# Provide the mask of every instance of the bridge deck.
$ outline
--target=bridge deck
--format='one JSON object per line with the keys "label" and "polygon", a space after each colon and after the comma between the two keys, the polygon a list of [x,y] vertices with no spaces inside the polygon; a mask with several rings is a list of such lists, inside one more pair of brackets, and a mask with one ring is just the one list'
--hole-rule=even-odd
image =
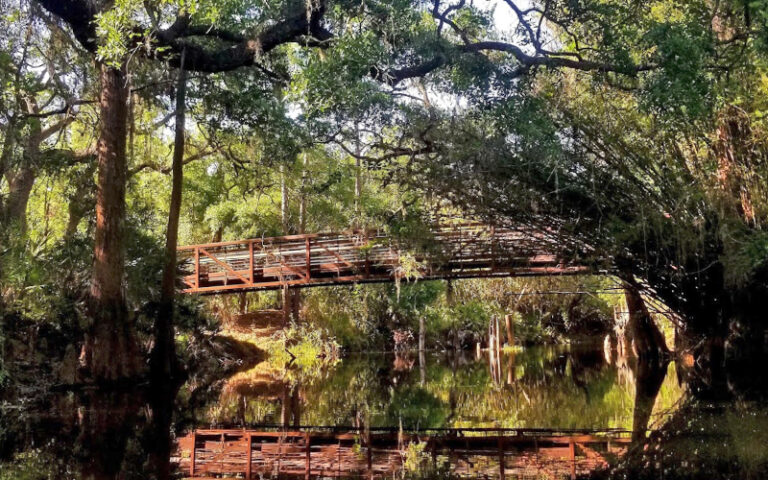
{"label": "bridge deck", "polygon": [[[279,289],[287,286],[298,287],[393,281],[406,275],[406,266],[402,263],[401,249],[390,237],[377,233],[352,232],[344,234],[332,233],[288,236],[187,246],[179,248],[180,264],[185,271],[183,292],[206,294],[239,291]],[[500,229],[474,224],[435,228],[427,250],[414,258],[418,265],[418,277],[426,279],[509,276],[559,275],[581,273],[587,270],[584,266],[565,262],[556,250],[557,241],[550,234],[522,230]]]}

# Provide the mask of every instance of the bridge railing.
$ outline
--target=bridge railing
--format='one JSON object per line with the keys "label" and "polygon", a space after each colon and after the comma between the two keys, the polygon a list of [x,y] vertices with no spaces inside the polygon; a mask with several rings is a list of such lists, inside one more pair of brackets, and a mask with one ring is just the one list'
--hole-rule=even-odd
{"label": "bridge railing", "polygon": [[[275,289],[284,287],[337,284],[371,281],[388,281],[396,277],[401,260],[401,246],[382,232],[359,232],[295,235],[186,246],[179,248],[180,264],[184,272],[185,293],[199,293],[260,289]],[[437,278],[510,275],[525,275],[579,273],[581,267],[565,265],[554,252],[553,243],[542,234],[523,230],[497,229],[475,224],[464,224],[434,229],[426,246],[416,250],[416,260],[421,266],[419,275],[424,278]]]}

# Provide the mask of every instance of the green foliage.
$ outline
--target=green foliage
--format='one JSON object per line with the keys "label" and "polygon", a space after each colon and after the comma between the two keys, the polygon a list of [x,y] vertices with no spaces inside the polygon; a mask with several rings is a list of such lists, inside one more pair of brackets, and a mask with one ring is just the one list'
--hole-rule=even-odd
{"label": "green foliage", "polygon": [[714,55],[714,45],[710,33],[694,24],[665,23],[654,26],[648,35],[648,40],[657,46],[657,57],[661,68],[650,76],[645,88],[644,99],[645,106],[663,116],[689,118],[696,118],[711,112],[715,104],[712,79],[706,69],[707,59]]}
{"label": "green foliage", "polygon": [[[534,347],[501,354],[502,382],[494,381],[489,368],[487,356],[477,359],[464,356],[456,363],[452,357],[428,354],[422,367],[414,356],[393,360],[391,355],[361,354],[346,356],[330,370],[315,369],[290,386],[300,390],[302,423],[316,425],[349,425],[359,418],[372,427],[401,425],[407,429],[478,427],[483,428],[539,428],[543,426],[566,429],[605,428],[632,428],[636,384],[631,372],[622,367],[599,362],[601,345],[578,347]],[[652,412],[652,422],[663,422],[685,396],[685,387],[678,384],[673,363],[669,367]],[[227,424],[233,421],[242,402],[254,402],[257,398],[245,394],[226,396],[216,415],[216,421]],[[261,419],[280,418],[280,401],[268,405],[254,404],[254,413],[257,409]]]}
{"label": "green foliage", "polygon": [[334,337],[324,330],[315,326],[304,324],[298,324],[294,322],[289,326],[278,331],[275,335],[274,342],[270,344],[270,361],[278,365],[295,364],[301,371],[313,371],[323,366],[334,363],[338,359],[339,351],[339,345]]}
{"label": "green foliage", "polygon": [[3,464],[3,468],[0,471],[0,480],[34,480],[54,478],[61,469],[62,459],[53,457],[43,448],[37,448],[24,451],[14,456],[13,460]]}

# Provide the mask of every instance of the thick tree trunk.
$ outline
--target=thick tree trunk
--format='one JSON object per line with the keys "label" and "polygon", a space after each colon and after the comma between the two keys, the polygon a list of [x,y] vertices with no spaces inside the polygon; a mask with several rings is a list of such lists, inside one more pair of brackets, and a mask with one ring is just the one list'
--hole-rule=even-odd
{"label": "thick tree trunk", "polygon": [[37,176],[34,169],[25,165],[9,179],[8,192],[3,212],[2,219],[6,228],[12,226],[21,233],[26,232],[27,225],[26,216],[26,212],[30,196],[32,190]]}
{"label": "thick tree trunk", "polygon": [[625,280],[625,296],[629,314],[628,322],[626,329],[630,335],[633,343],[635,355],[639,358],[658,358],[670,354],[666,344],[664,336],[655,323],[647,309],[637,284],[631,276],[626,276]]}
{"label": "thick tree trunk", "polygon": [[124,230],[125,208],[127,112],[128,90],[124,71],[101,64],[101,86],[100,109],[101,114],[100,137],[98,143],[98,178],[96,202],[96,220],[93,268],[92,272],[90,313],[93,321],[84,346],[83,359],[87,373],[96,381],[114,381],[136,376],[139,368],[139,351],[135,335],[134,325],[129,321],[123,289],[124,265]]}
{"label": "thick tree trunk", "polygon": [[153,375],[168,378],[174,374],[176,369],[175,335],[173,318],[174,312],[174,301],[176,281],[176,251],[178,243],[178,230],[182,198],[183,178],[183,160],[185,148],[186,79],[186,74],[183,67],[183,57],[176,92],[175,140],[172,167],[172,187],[167,227],[165,251],[165,262],[162,279],[160,303],[154,329],[155,341],[151,361]]}
{"label": "thick tree trunk", "polygon": [[[31,192],[37,177],[41,156],[41,146],[49,138],[59,132],[73,121],[73,117],[67,116],[43,129],[40,121],[28,121],[28,130],[20,165],[14,171],[10,171],[9,163],[11,150],[4,150],[0,159],[0,170],[8,180],[8,191],[5,205],[0,208],[0,221],[7,227],[13,225],[22,236],[27,232],[26,212]],[[25,101],[28,115],[41,113],[35,97],[29,97]],[[14,130],[13,122],[9,126],[6,141],[8,146],[12,149],[16,141],[15,135],[19,133]]]}
{"label": "thick tree trunk", "polygon": [[[39,161],[40,154],[41,130],[39,122],[32,122],[25,145],[21,163],[15,172],[9,168],[7,163],[10,157],[3,161],[5,173],[8,184],[8,191],[5,202],[0,212],[0,221],[6,229],[12,227],[22,234],[26,232],[26,211],[32,189],[37,176],[35,168]],[[10,148],[14,147],[14,139],[10,138]],[[30,114],[35,112],[30,109]],[[7,154],[4,150],[3,155]]]}

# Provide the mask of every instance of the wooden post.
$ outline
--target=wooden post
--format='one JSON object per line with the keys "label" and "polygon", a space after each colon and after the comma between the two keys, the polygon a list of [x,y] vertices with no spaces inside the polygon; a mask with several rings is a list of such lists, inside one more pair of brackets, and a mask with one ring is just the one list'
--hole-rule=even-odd
{"label": "wooden post", "polygon": [[502,431],[499,431],[498,443],[499,455],[499,475],[501,480],[504,480],[505,476],[505,464],[504,441],[504,436]]}
{"label": "wooden post", "polygon": [[513,323],[513,319],[511,314],[505,314],[505,322],[507,337],[507,342],[508,346],[513,347],[515,342],[514,335]]}
{"label": "wooden post", "polygon": [[195,251],[195,285],[198,290],[200,287],[200,250],[196,246]]}
{"label": "wooden post", "polygon": [[488,346],[490,371],[493,382],[495,383],[496,379],[495,371],[495,367],[496,363],[495,356],[496,351],[495,346],[496,340],[495,342],[494,321],[495,316],[492,316],[489,323]]}
{"label": "wooden post", "polygon": [[306,250],[306,281],[309,282],[311,275],[311,241],[310,237],[307,237],[305,246]]}
{"label": "wooden post", "polygon": [[305,461],[306,477],[309,478],[311,471],[311,440],[310,433],[306,431],[305,436]]}
{"label": "wooden post", "polygon": [[224,454],[226,447],[225,439],[225,435],[223,432],[220,437],[221,460],[221,462],[220,467],[223,472],[224,466],[223,468],[225,456]]}
{"label": "wooden post", "polygon": [[575,444],[573,439],[569,439],[569,452],[571,463],[571,479],[574,480],[576,479],[576,472],[575,449]]}
{"label": "wooden post", "polygon": [[194,477],[195,475],[196,448],[196,432],[193,432],[192,437],[192,444],[190,460],[190,477]]}
{"label": "wooden post", "polygon": [[372,447],[370,430],[366,427],[366,432],[367,454],[367,472],[370,478],[374,477],[373,476],[372,459]]}
{"label": "wooden post", "polygon": [[249,276],[251,285],[253,285],[254,281],[254,249],[253,240],[249,241],[249,266],[250,264]]}
{"label": "wooden post", "polygon": [[246,467],[246,471],[245,476],[246,480],[250,480],[252,475],[252,433],[246,434],[246,438],[247,446],[246,444],[247,451],[246,460],[247,462]]}

